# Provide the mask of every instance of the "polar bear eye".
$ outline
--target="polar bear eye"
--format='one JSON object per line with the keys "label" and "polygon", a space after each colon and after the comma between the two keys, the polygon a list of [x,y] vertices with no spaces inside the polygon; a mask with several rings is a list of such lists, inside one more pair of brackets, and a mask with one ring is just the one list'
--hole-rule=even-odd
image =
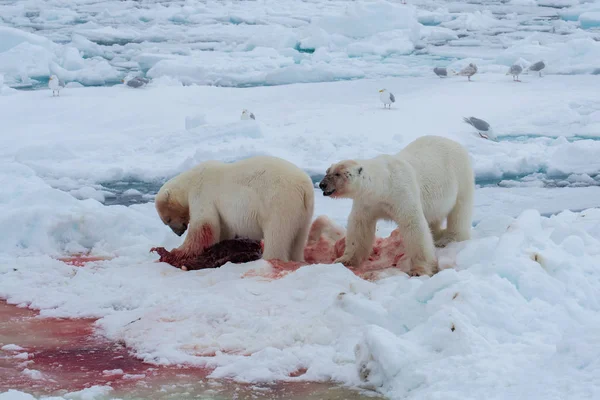
{"label": "polar bear eye", "polygon": [[336,173],[335,176],[337,177],[341,176],[340,173]]}
{"label": "polar bear eye", "polygon": [[171,223],[171,219],[170,216],[167,220],[167,224],[170,224]]}

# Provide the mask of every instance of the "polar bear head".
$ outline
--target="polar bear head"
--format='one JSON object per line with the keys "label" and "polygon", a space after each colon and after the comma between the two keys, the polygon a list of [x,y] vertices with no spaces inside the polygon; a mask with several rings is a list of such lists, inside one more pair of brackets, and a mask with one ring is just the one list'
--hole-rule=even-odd
{"label": "polar bear head", "polygon": [[363,174],[363,168],[357,161],[351,160],[344,160],[332,165],[331,167],[327,169],[326,174],[319,186],[323,192],[323,196],[328,196],[340,198],[352,198],[355,192],[358,188],[361,180],[357,179]]}
{"label": "polar bear head", "polygon": [[164,224],[169,226],[174,233],[180,236],[186,231],[189,221],[189,207],[186,205],[187,201],[181,201],[185,199],[179,199],[180,195],[177,195],[181,192],[167,186],[163,186],[158,193],[155,200],[155,207],[160,217]]}

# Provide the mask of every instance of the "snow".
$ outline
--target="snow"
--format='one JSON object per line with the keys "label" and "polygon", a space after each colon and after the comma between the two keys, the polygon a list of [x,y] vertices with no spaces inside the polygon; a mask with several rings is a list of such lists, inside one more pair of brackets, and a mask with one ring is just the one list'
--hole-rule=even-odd
{"label": "snow", "polygon": [[43,374],[40,371],[32,369],[25,368],[23,371],[23,374],[34,380],[43,380],[44,378]]}
{"label": "snow", "polygon": [[588,12],[582,13],[579,17],[580,26],[584,29],[596,28],[600,27],[600,11],[595,11],[597,12]]}
{"label": "snow", "polygon": [[0,350],[7,351],[19,351],[24,350],[23,348],[17,345],[13,344],[7,344],[0,347]]}
{"label": "snow", "polygon": [[254,2],[212,3],[181,1],[159,1],[142,4],[112,0],[96,4],[83,0],[68,2],[52,0],[45,2],[28,1],[25,6],[10,2],[0,4],[3,25],[0,29],[0,69],[11,87],[41,86],[52,72],[67,83],[75,81],[88,86],[115,84],[130,72],[141,73],[153,78],[170,77],[186,84],[192,83],[242,87],[392,76],[427,76],[434,64],[452,64],[458,59],[473,57],[482,68],[481,73],[510,65],[514,61],[495,58],[501,48],[508,54],[519,54],[524,45],[529,45],[527,62],[533,62],[545,57],[550,61],[548,72],[563,74],[589,74],[596,66],[600,43],[595,41],[598,7],[592,2],[573,0],[554,0],[548,1],[514,0],[504,4],[490,0],[474,3],[415,0],[405,5],[398,1],[375,0],[348,2],[344,0],[300,2],[266,0],[257,8]]}
{"label": "snow", "polygon": [[104,376],[105,375],[111,376],[118,375],[123,375],[124,373],[122,369],[116,369],[112,370],[105,370],[102,372]]}
{"label": "snow", "polygon": [[[285,2],[278,1],[221,3],[171,2],[71,2],[54,1],[0,4],[0,126],[0,299],[39,310],[42,317],[97,317],[97,332],[127,345],[138,358],[154,364],[189,364],[211,368],[211,377],[252,383],[280,381],[336,381],[351,387],[373,389],[392,399],[479,399],[483,398],[574,399],[599,398],[600,316],[600,212],[597,201],[600,196],[600,101],[596,93],[600,43],[595,39],[597,5],[573,0],[448,3],[431,1]],[[457,140],[469,150],[477,178],[473,239],[437,251],[444,270],[432,277],[411,278],[399,272],[374,281],[363,280],[341,265],[309,265],[274,280],[271,265],[263,261],[187,273],[157,262],[151,246],[177,247],[182,241],[158,219],[152,200],[163,181],[206,159],[233,161],[259,154],[279,156],[296,164],[318,181],[330,164],[345,158],[366,158],[399,151],[418,136],[436,134]],[[326,215],[344,227],[352,202],[325,198],[317,188],[315,216]],[[470,83],[459,77],[440,79],[431,72],[434,65],[458,69],[475,61],[481,70]],[[537,74],[523,75],[519,84],[504,75],[508,66],[518,61],[525,67],[542,59],[548,64],[541,79]],[[471,116],[486,119],[498,135],[498,142],[484,141],[461,118]],[[143,91],[112,84],[130,72],[141,72],[154,79]],[[107,398],[110,387],[96,387],[61,395],[67,399]],[[80,252],[104,258],[78,268],[57,258]],[[68,82],[60,97],[53,98],[46,84],[51,72]],[[377,95],[385,87],[397,97],[390,110],[384,110]],[[4,356],[30,358],[17,343],[3,345]],[[8,390],[0,399],[33,399],[29,394]],[[249,107],[260,119],[240,121],[240,111]],[[103,373],[143,381],[144,377],[108,369]],[[376,234],[387,236],[396,226],[382,221]],[[37,370],[22,368],[26,377],[43,380]],[[9,87],[44,87],[34,91],[14,90]]]}
{"label": "snow", "polygon": [[[108,394],[112,391],[112,388],[108,386],[93,386],[79,391],[66,393],[61,396],[45,396],[40,398],[46,400],[96,400],[105,399]],[[3,393],[0,393],[0,400],[36,400],[36,397],[26,393],[11,389]]]}
{"label": "snow", "polygon": [[[498,180],[542,172],[553,178],[567,177],[571,174],[586,174],[594,178],[600,170],[596,155],[600,151],[598,103],[593,95],[594,76],[540,78],[534,74],[523,76],[523,84],[514,84],[502,74],[476,77],[477,82],[467,85],[458,78],[442,80],[436,77],[406,79],[400,78],[245,89],[172,86],[155,82],[143,90],[130,90],[122,85],[112,88],[81,88],[64,90],[59,101],[53,101],[46,91],[22,92],[1,99],[0,115],[5,130],[12,134],[0,136],[0,157],[30,167],[38,175],[60,188],[67,186],[79,198],[92,198],[102,202],[103,188],[98,183],[128,179],[144,181],[162,181],[203,160],[213,158],[230,161],[257,154],[277,155],[290,160],[312,174],[319,175],[336,159],[370,157],[386,152],[399,150],[418,135],[441,134],[458,140],[471,150],[476,172],[479,180]],[[462,116],[476,116],[489,122],[500,137],[500,144],[480,140],[473,129],[462,122]],[[396,95],[392,110],[382,110],[377,90],[384,87]],[[239,112],[250,104],[260,121],[239,121]],[[367,136],[367,147],[355,144],[378,125],[382,134]],[[189,123],[191,115],[202,123],[192,128]],[[516,109],[510,99],[517,95],[521,105]],[[177,99],[166,103],[155,99]],[[96,110],[101,110],[103,117],[99,119]]]}
{"label": "snow", "polygon": [[[595,178],[600,171],[594,155],[598,146],[592,78],[567,76],[527,77],[521,86],[499,76],[481,77],[472,84],[456,78],[387,79],[243,89],[155,85],[142,91],[114,88],[80,88],[53,100],[47,91],[20,92],[2,103],[3,120],[12,137],[2,137],[0,237],[0,296],[12,303],[38,308],[44,317],[96,317],[98,330],[111,339],[125,343],[144,361],[160,364],[186,363],[213,368],[212,377],[253,383],[277,380],[333,380],[357,387],[372,387],[390,397],[425,396],[435,392],[468,393],[479,399],[494,392],[575,395],[579,389],[550,384],[555,380],[587,381],[598,372],[592,360],[600,355],[595,347],[582,349],[573,339],[600,324],[597,263],[600,252],[600,213],[594,207],[600,191]],[[450,268],[431,278],[408,278],[404,273],[369,283],[340,265],[312,265],[275,280],[270,279],[271,266],[263,261],[187,273],[159,263],[147,250],[156,245],[175,247],[183,241],[160,222],[152,203],[105,206],[101,198],[115,180],[135,177],[143,183],[166,178],[206,158],[233,160],[254,154],[270,154],[288,158],[312,174],[321,174],[331,162],[347,157],[366,157],[400,149],[420,134],[437,133],[459,140],[470,150],[480,186],[476,191],[474,239],[439,251],[440,262]],[[317,191],[315,215],[328,215],[337,223],[345,225],[351,202],[326,198]],[[498,143],[481,140],[461,118],[470,114],[485,117],[500,135]],[[108,258],[80,268],[55,259],[69,253],[89,253]],[[384,111],[378,100],[379,87],[398,88],[394,108]],[[239,111],[250,102],[262,121],[239,121]],[[201,110],[205,123],[186,131],[183,121]],[[120,198],[141,197],[141,189],[125,186]],[[377,235],[386,236],[395,226],[381,222]],[[465,378],[475,369],[483,380],[473,385]],[[486,184],[486,179],[501,179],[517,186]],[[567,188],[548,186],[552,179],[565,179]],[[509,99],[519,95],[523,105],[515,109]],[[582,388],[597,394],[598,387],[588,383]],[[307,369],[303,376],[290,378],[296,371]],[[545,376],[533,373],[544,364]],[[173,106],[156,100],[175,99]],[[21,114],[27,119],[7,118]],[[435,109],[436,118],[426,118]]]}

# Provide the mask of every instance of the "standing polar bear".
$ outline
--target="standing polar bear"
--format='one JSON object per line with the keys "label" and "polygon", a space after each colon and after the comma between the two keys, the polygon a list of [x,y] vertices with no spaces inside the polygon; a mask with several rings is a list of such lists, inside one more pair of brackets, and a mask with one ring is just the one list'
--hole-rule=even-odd
{"label": "standing polar bear", "polygon": [[205,249],[222,240],[233,239],[237,236],[257,240],[264,239],[263,258],[287,261],[303,261],[303,251],[308,236],[314,208],[314,188],[310,177],[295,165],[276,157],[258,156],[231,163],[207,161],[171,179],[163,185],[156,196],[155,205],[161,220],[180,236],[190,227],[183,244],[173,251],[177,257],[188,257],[201,254]]}
{"label": "standing polar bear", "polygon": [[[332,165],[319,185],[325,196],[354,199],[349,217],[345,253],[336,261],[348,266],[359,266],[370,256],[375,235],[377,221],[381,219],[392,220],[397,223],[403,238],[406,254],[411,263],[410,275],[430,275],[438,271],[434,244],[441,247],[452,241],[462,241],[470,238],[474,191],[474,175],[467,150],[457,142],[439,136],[424,136],[412,142],[396,155],[383,155],[367,160],[346,160]],[[440,225],[447,219],[447,228],[443,230]]]}

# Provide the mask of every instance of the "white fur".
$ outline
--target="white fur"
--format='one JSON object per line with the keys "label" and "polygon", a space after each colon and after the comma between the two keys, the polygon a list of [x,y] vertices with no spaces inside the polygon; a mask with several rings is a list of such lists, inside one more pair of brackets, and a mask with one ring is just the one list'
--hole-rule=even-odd
{"label": "white fur", "polygon": [[157,201],[166,196],[175,199],[184,207],[189,207],[189,228],[185,241],[179,250],[194,249],[194,233],[207,224],[211,227],[214,237],[220,241],[234,238],[238,236],[256,240],[264,239],[264,249],[263,258],[287,261],[303,261],[303,254],[311,223],[314,206],[314,189],[310,176],[294,165],[279,158],[264,156],[259,156],[231,163],[212,161],[205,162],[171,179],[162,187],[157,195]]}
{"label": "white fur", "polygon": [[[345,254],[336,261],[347,265],[358,266],[370,255],[375,236],[376,222],[381,219],[396,221],[402,233],[406,254],[411,262],[411,275],[433,274],[437,269],[434,244],[442,247],[452,241],[461,241],[469,239],[471,230],[474,188],[474,176],[467,150],[458,143],[446,138],[434,136],[424,136],[412,142],[396,155],[382,155],[372,159],[343,161],[330,167],[331,171],[345,168],[344,163],[348,165],[349,174],[348,181],[338,197],[353,198],[353,206],[349,217]],[[440,225],[447,219],[447,228],[443,230]]]}

